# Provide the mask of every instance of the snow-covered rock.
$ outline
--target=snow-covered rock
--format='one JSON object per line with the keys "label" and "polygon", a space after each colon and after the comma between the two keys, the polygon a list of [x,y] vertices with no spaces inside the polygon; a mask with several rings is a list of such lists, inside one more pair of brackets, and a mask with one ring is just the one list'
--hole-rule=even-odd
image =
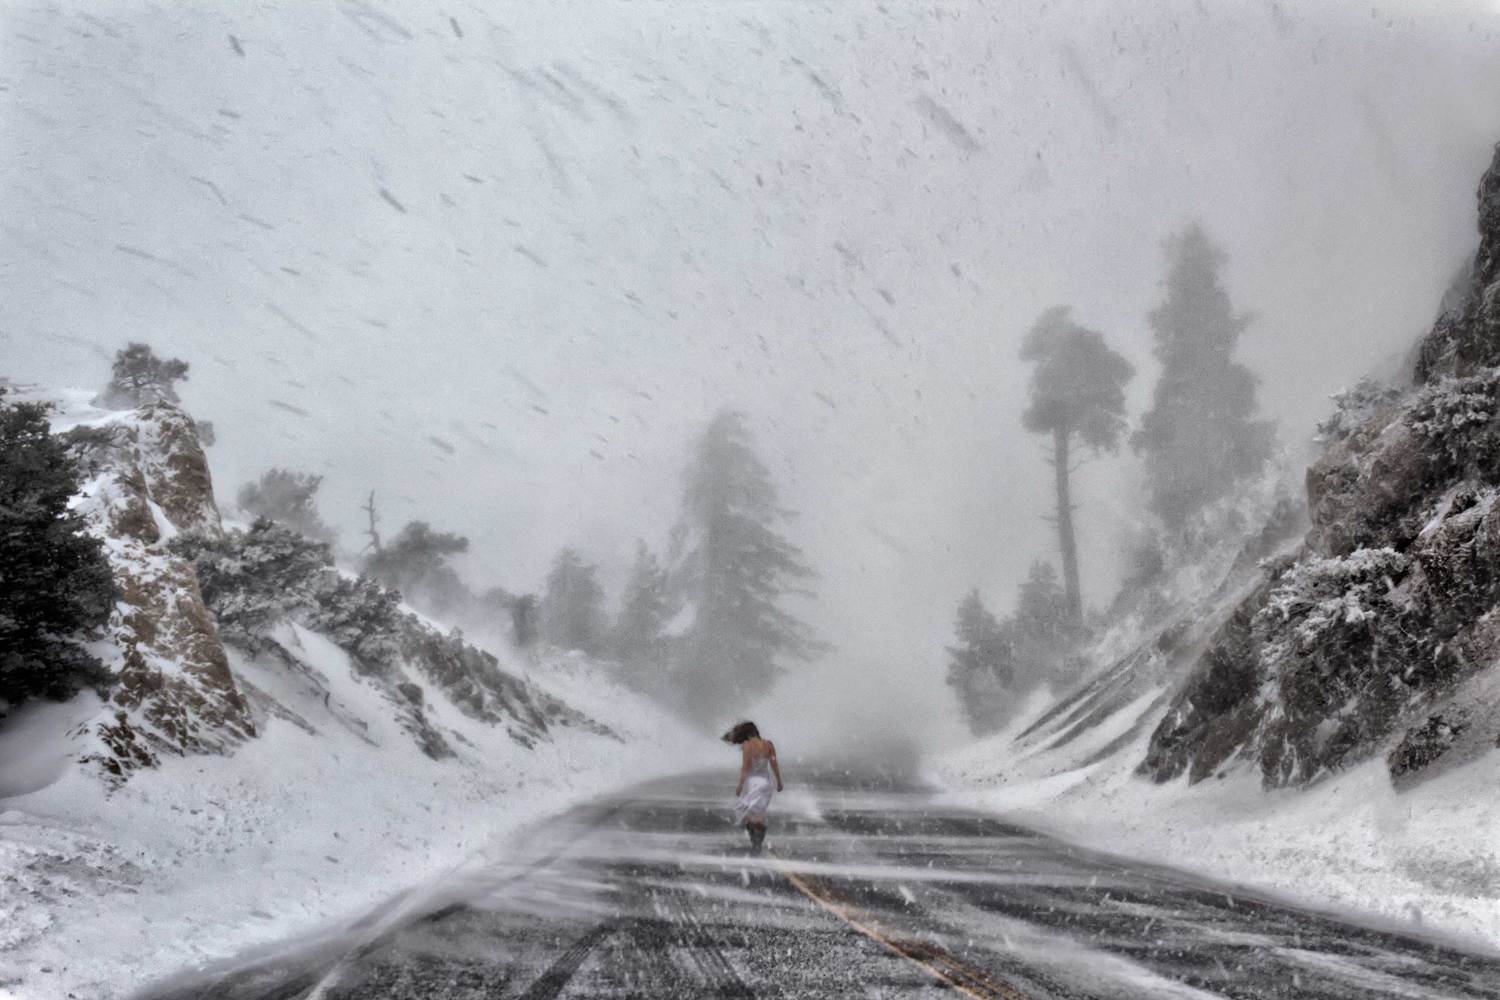
{"label": "snow-covered rock", "polygon": [[[235,683],[211,613],[205,607],[191,563],[170,551],[169,542],[183,531],[218,533],[221,527],[210,474],[193,419],[177,406],[160,400],[135,410],[84,415],[97,435],[89,461],[94,471],[78,499],[91,533],[103,540],[119,596],[98,653],[117,680],[102,715],[88,727],[96,742],[80,756],[117,778],[125,778],[133,769],[156,764],[163,754],[225,752],[256,733],[249,712]],[[64,412],[64,419],[79,417],[77,410]]]}

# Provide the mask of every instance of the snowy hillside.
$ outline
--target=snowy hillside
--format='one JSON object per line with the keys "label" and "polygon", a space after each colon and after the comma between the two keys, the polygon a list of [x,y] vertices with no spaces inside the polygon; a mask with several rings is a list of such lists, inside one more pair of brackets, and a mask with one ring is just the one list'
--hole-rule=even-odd
{"label": "snowy hillside", "polygon": [[620,689],[587,661],[542,659],[528,676],[400,607],[379,588],[355,582],[325,563],[318,547],[269,524],[225,529],[215,504],[206,461],[191,417],[168,403],[128,411],[99,411],[74,394],[64,398],[58,424],[99,429],[87,443],[90,478],[79,500],[92,531],[104,540],[120,594],[105,635],[91,646],[117,679],[104,702],[90,691],[65,704],[29,703],[8,717],[0,738],[0,987],[28,999],[125,996],[152,978],[360,913],[417,885],[429,893],[500,849],[504,836],[528,819],[628,778],[670,769],[693,740],[644,700]]}
{"label": "snowy hillside", "polygon": [[1500,572],[1500,337],[1500,152],[1478,187],[1480,246],[1460,288],[1415,352],[1406,385],[1365,383],[1338,398],[1338,412],[1323,425],[1325,450],[1306,473],[1307,530],[1255,565],[1238,561],[1216,589],[1082,687],[944,764],[950,779],[983,787],[991,805],[1020,808],[1102,846],[1160,858],[1400,919],[1425,921],[1494,942],[1500,938],[1500,812],[1493,791],[1500,768]]}

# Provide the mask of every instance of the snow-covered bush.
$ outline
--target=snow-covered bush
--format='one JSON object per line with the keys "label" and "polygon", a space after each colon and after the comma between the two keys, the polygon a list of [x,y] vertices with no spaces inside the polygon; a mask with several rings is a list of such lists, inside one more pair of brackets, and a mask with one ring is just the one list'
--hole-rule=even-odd
{"label": "snow-covered bush", "polygon": [[1408,409],[1407,422],[1412,430],[1424,443],[1430,455],[1443,457],[1447,462],[1464,467],[1492,470],[1500,453],[1500,434],[1496,427],[1496,418],[1500,411],[1500,368],[1491,368],[1466,377],[1445,377],[1424,387]]}
{"label": "snow-covered bush", "polygon": [[193,561],[205,602],[216,615],[222,638],[252,652],[275,645],[270,633],[278,623],[291,620],[323,634],[348,653],[362,672],[391,680],[412,699],[403,670],[416,669],[444,688],[462,710],[491,722],[511,717],[538,731],[545,730],[549,714],[558,714],[558,706],[543,704],[523,682],[501,670],[496,657],[467,643],[458,631],[445,635],[402,608],[400,594],[367,577],[348,579],[334,569],[327,546],[263,518],[247,530],[211,535],[189,532],[172,541],[175,551]]}
{"label": "snow-covered bush", "polygon": [[365,577],[350,581],[335,571],[328,545],[310,539],[295,530],[261,518],[247,531],[231,531],[218,535],[186,534],[172,541],[175,551],[193,560],[203,598],[215,614],[223,638],[253,651],[261,647],[270,629],[283,620],[293,620],[325,633],[368,671],[379,672],[396,662],[401,654],[402,625],[407,615],[400,607],[400,595]]}
{"label": "snow-covered bush", "polygon": [[1312,558],[1292,566],[1272,592],[1265,606],[1256,615],[1252,625],[1262,644],[1260,657],[1262,665],[1273,673],[1294,658],[1308,654],[1337,631],[1364,624],[1392,611],[1390,593],[1411,568],[1411,558],[1388,548],[1358,550],[1344,558]]}
{"label": "snow-covered bush", "polygon": [[258,519],[248,531],[233,530],[221,534],[187,533],[171,541],[172,551],[193,561],[202,596],[216,617],[223,638],[255,650],[266,630],[295,611],[316,608],[321,593],[333,589],[336,579],[329,547],[265,519]]}
{"label": "snow-covered bush", "polygon": [[1432,628],[1424,609],[1401,598],[1399,584],[1414,570],[1411,557],[1387,548],[1357,550],[1346,557],[1306,559],[1285,572],[1252,622],[1262,674],[1261,702],[1264,710],[1260,762],[1265,779],[1271,786],[1306,781],[1325,770],[1341,766],[1351,753],[1383,738],[1420,685],[1432,680],[1433,655],[1425,640]]}
{"label": "snow-covered bush", "polygon": [[1351,388],[1343,390],[1330,396],[1334,409],[1332,414],[1316,426],[1315,440],[1320,443],[1329,443],[1344,439],[1353,433],[1379,411],[1395,403],[1402,395],[1401,390],[1364,376]]}
{"label": "snow-covered bush", "polygon": [[319,602],[306,613],[306,623],[312,628],[327,633],[334,642],[353,655],[357,662],[366,670],[380,670],[393,664],[401,655],[401,622],[405,615],[401,610],[399,595],[365,576],[352,580],[334,575],[333,587],[321,591]]}

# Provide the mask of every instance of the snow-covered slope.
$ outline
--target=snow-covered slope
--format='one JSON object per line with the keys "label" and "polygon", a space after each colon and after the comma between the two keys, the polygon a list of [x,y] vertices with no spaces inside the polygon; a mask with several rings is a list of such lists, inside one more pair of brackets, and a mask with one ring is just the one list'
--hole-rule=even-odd
{"label": "snow-covered slope", "polygon": [[1477,192],[1480,243],[1463,289],[1418,346],[1408,384],[1344,393],[1340,412],[1325,424],[1326,448],[1306,473],[1307,532],[1255,567],[1237,563],[1218,588],[1084,686],[1001,735],[948,760],[941,769],[959,785],[978,785],[989,803],[1030,810],[1094,844],[1149,855],[1399,919],[1415,919],[1500,942],[1500,809],[1493,791],[1500,772],[1500,355],[1500,150],[1499,146]]}
{"label": "snow-covered slope", "polygon": [[[1156,785],[1136,773],[1161,708],[1142,710],[1137,702],[1108,717],[1079,748],[1027,753],[1015,738],[1036,716],[1020,720],[1010,729],[936,761],[936,774],[953,802],[994,811],[1092,848],[1197,872],[1310,907],[1341,911],[1365,920],[1454,937],[1470,946],[1493,951],[1500,936],[1500,803],[1493,791],[1500,782],[1500,754],[1491,753],[1461,769],[1454,769],[1408,791],[1397,791],[1379,758],[1351,767],[1308,788],[1263,790],[1255,772],[1244,769],[1190,786],[1186,777]],[[1121,730],[1129,734],[1110,754],[1088,754]]]}
{"label": "snow-covered slope", "polygon": [[80,504],[106,545],[121,593],[116,612],[93,648],[119,680],[103,701],[90,691],[63,705],[30,704],[0,721],[0,990],[30,999],[126,996],[153,978],[355,915],[410,889],[407,906],[497,855],[507,834],[528,819],[623,782],[677,768],[697,739],[645,700],[617,686],[599,664],[548,656],[517,669],[396,605],[393,597],[341,574],[318,558],[320,549],[270,526],[225,529],[213,501],[211,482],[192,419],[165,402],[126,412],[97,411],[73,393],[63,397],[59,425],[99,427]]}

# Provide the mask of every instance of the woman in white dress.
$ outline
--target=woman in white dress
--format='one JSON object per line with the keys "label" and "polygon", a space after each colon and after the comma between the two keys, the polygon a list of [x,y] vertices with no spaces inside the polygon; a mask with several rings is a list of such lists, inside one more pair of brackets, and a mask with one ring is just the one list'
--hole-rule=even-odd
{"label": "woman in white dress", "polygon": [[774,744],[760,737],[758,729],[753,722],[746,721],[738,724],[722,737],[725,741],[741,747],[742,763],[736,792],[735,821],[746,828],[750,838],[752,852],[759,855],[765,838],[767,812],[774,793],[784,789]]}

